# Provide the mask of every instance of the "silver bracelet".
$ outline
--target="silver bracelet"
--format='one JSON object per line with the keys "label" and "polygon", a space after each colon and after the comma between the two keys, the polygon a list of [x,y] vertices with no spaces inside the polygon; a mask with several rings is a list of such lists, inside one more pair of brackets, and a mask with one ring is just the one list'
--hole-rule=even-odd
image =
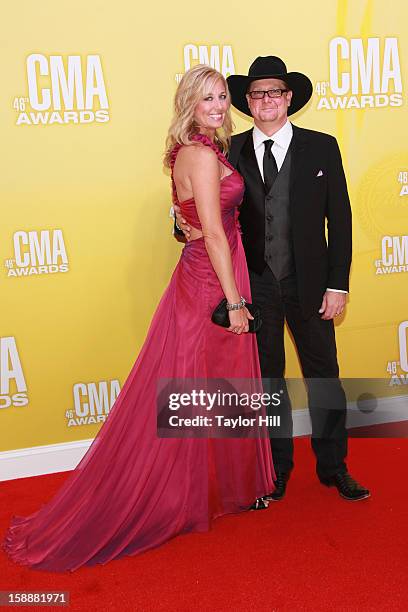
{"label": "silver bracelet", "polygon": [[226,309],[229,311],[238,310],[243,309],[246,303],[246,299],[241,296],[241,299],[239,303],[233,303],[231,304],[227,302],[226,307]]}

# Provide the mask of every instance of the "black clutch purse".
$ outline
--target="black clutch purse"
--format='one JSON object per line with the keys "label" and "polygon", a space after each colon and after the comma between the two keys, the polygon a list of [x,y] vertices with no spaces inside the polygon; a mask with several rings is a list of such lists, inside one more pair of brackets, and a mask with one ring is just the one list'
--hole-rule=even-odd
{"label": "black clutch purse", "polygon": [[[214,310],[211,317],[212,322],[223,327],[229,328],[230,324],[228,312],[229,312],[226,307],[227,301],[225,297],[218,305]],[[248,320],[249,326],[249,332],[253,333],[258,331],[262,324],[262,320],[260,314],[260,308],[254,304],[246,303],[245,306],[254,318],[253,320]]]}

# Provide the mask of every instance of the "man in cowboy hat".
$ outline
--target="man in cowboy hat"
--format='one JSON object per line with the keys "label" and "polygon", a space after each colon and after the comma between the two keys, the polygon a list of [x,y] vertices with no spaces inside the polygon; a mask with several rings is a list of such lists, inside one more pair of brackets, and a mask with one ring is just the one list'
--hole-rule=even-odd
{"label": "man in cowboy hat", "polygon": [[[295,342],[308,390],[309,407],[312,423],[312,445],[317,461],[317,476],[323,484],[336,487],[341,496],[349,500],[361,500],[371,495],[349,475],[345,462],[347,452],[346,399],[340,383],[333,318],[341,314],[345,308],[351,260],[351,210],[339,148],[335,138],[327,134],[295,127],[287,118],[304,107],[312,95],[313,87],[308,77],[298,72],[288,72],[283,61],[275,56],[257,58],[252,64],[247,75],[233,75],[227,79],[233,106],[246,115],[253,117],[254,128],[232,137],[229,160],[243,176],[246,188],[239,218],[250,277],[253,302],[260,306],[263,324],[258,334],[258,345],[262,376],[269,381],[272,391],[286,387],[283,376],[285,368],[284,324],[286,320]],[[276,474],[275,490],[267,499],[278,500],[283,498],[293,465],[292,416],[290,402],[286,393],[280,407],[282,435],[271,440],[273,458]],[[188,235],[188,228],[178,214],[178,223]],[[327,241],[324,233],[327,221]]]}

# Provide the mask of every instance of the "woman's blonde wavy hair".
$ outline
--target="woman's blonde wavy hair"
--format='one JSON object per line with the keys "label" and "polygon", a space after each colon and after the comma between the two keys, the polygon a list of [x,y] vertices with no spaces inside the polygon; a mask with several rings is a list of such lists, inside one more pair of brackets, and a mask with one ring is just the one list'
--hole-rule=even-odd
{"label": "woman's blonde wavy hair", "polygon": [[[194,119],[194,110],[199,101],[208,94],[214,84],[220,79],[223,83],[230,102],[230,96],[226,81],[222,74],[216,70],[206,65],[198,64],[184,74],[177,88],[174,101],[174,115],[170,125],[166,141],[166,149],[164,159],[164,166],[170,167],[171,152],[176,143],[189,145],[195,143],[190,138],[200,130]],[[216,130],[215,143],[219,145],[225,155],[229,151],[233,126],[230,111],[228,107],[222,128]]]}

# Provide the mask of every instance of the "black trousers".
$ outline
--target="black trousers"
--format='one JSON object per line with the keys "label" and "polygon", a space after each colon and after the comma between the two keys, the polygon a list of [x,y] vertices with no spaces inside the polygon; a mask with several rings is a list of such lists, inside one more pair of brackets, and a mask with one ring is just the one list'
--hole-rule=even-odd
{"label": "black trousers", "polygon": [[269,392],[275,392],[283,388],[285,392],[279,410],[282,425],[281,429],[286,437],[271,437],[271,446],[275,470],[289,473],[293,466],[293,432],[292,411],[284,379],[285,365],[284,328],[285,318],[295,342],[303,375],[306,380],[309,409],[312,425],[312,445],[317,461],[316,470],[319,478],[324,478],[346,470],[345,459],[347,453],[346,406],[346,398],[339,379],[334,325],[332,320],[323,320],[318,312],[308,319],[303,318],[299,302],[295,274],[278,282],[271,271],[267,266],[261,276],[250,270],[252,301],[261,307],[263,325],[257,335],[261,371],[264,382],[270,386]]}

